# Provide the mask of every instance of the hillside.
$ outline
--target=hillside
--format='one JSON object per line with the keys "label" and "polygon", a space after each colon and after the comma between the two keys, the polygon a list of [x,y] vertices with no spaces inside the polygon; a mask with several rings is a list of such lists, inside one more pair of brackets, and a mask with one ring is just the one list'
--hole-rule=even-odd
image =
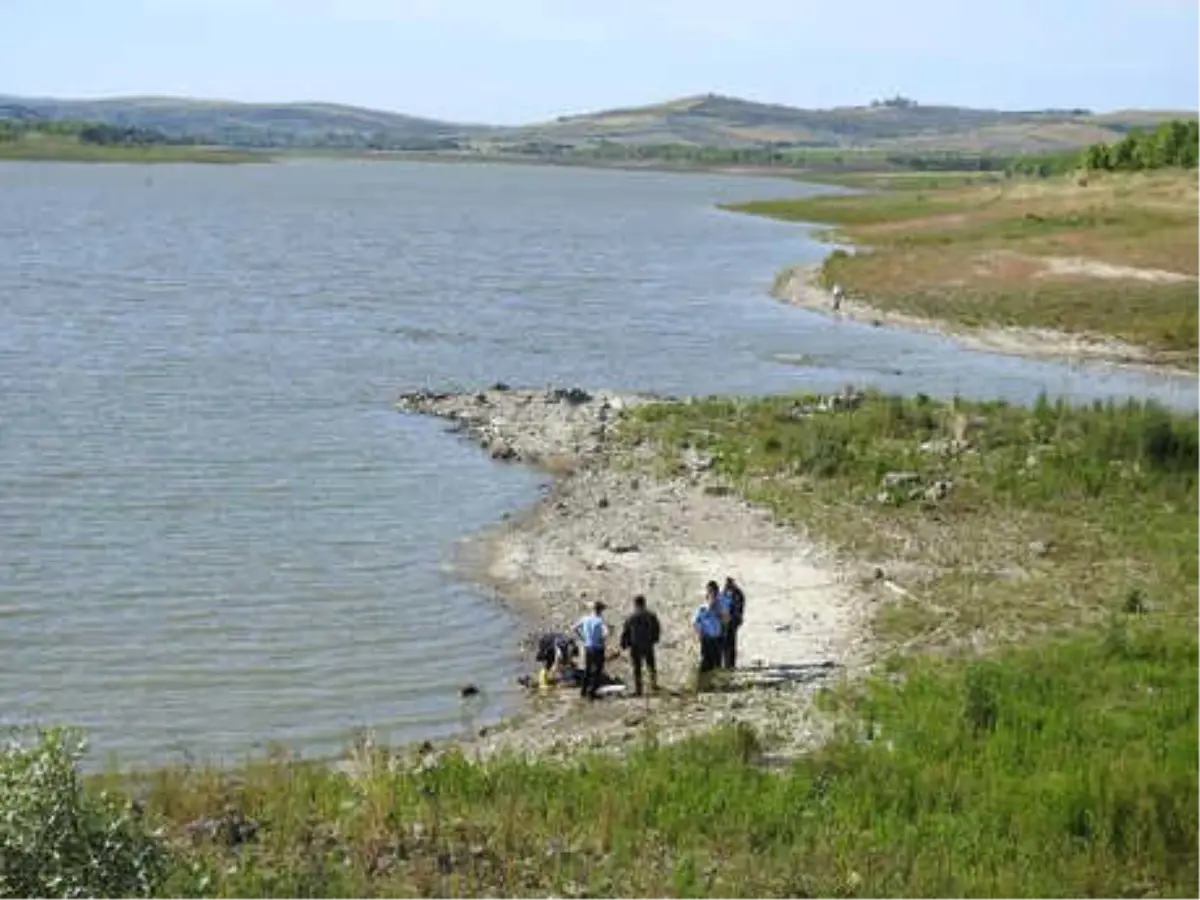
{"label": "hillside", "polygon": [[1001,154],[1060,151],[1117,140],[1132,128],[1150,127],[1167,118],[1195,115],[1173,111],[1122,111],[1098,114],[1083,110],[1006,111],[917,104],[900,98],[864,106],[809,110],[709,94],[640,107],[607,110],[518,127],[495,127],[454,123],[344,105],[317,103],[255,104],[173,98],[145,97],[82,100],[0,97],[0,118],[76,119],[158,130],[167,136],[237,146],[495,150],[531,144],[579,147],[607,142],[641,146],[676,144],[721,148],[747,148],[781,144],[796,147],[927,151],[932,150]]}
{"label": "hillside", "polygon": [[901,100],[856,107],[809,110],[707,94],[649,106],[562,117],[552,122],[517,130],[524,139],[574,144],[604,140],[635,144],[685,143],[718,147],[748,147],[770,143],[829,148],[928,149],[1002,153],[1041,152],[1069,149],[1115,140],[1133,127],[1151,127],[1180,113],[1128,111],[1098,115],[1086,110],[1007,111],[920,105]]}
{"label": "hillside", "polygon": [[374,140],[386,142],[433,142],[453,137],[469,130],[485,133],[487,129],[464,129],[464,126],[390,112],[335,104],[315,103],[257,104],[161,97],[141,97],[82,100],[0,97],[0,118],[41,118],[55,120],[84,120],[108,124],[153,129],[173,138],[198,138],[207,142],[237,146],[272,147],[359,146]]}

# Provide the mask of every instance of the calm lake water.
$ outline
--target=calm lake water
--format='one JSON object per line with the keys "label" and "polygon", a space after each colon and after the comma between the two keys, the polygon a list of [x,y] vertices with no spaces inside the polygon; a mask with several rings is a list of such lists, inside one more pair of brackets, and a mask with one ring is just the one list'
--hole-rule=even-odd
{"label": "calm lake water", "polygon": [[[907,392],[1032,400],[1042,390],[1085,401],[1108,396],[1152,396],[1194,410],[1196,381],[1036,363],[963,351],[948,341],[839,323],[773,303],[765,294],[777,269],[824,254],[802,228],[719,212],[714,203],[816,190],[768,180],[535,168],[315,162],[251,167],[0,164],[0,722],[70,723],[88,728],[97,757],[138,765],[182,757],[230,762],[275,740],[312,756],[337,752],[361,725],[394,742],[449,735],[502,714],[515,704],[521,629],[494,601],[453,580],[446,565],[456,541],[537,498],[539,478],[522,468],[497,466],[433,422],[396,414],[391,403],[401,389],[554,382],[685,394],[839,388],[848,381]],[[468,680],[487,686],[483,709],[464,710],[456,688]]]}

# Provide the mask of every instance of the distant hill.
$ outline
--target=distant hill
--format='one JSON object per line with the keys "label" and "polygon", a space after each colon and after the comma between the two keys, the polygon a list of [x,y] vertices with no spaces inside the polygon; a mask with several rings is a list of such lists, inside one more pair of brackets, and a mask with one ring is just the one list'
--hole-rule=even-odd
{"label": "distant hill", "polygon": [[517,130],[523,139],[575,144],[604,140],[632,144],[684,143],[729,148],[779,144],[827,148],[928,149],[1006,154],[1076,149],[1096,142],[1117,140],[1132,128],[1151,127],[1166,119],[1195,114],[1166,111],[1128,111],[1098,115],[1086,110],[1007,111],[921,105],[899,98],[866,106],[810,110],[707,94],[655,105],[562,117],[552,122]]}
{"label": "distant hill", "polygon": [[[311,103],[255,104],[162,97],[136,97],[88,100],[0,97],[0,118],[5,118],[5,108],[19,109],[27,116],[56,120],[69,119],[156,130],[172,138],[194,138],[212,143],[256,147],[363,146],[374,140],[394,144],[409,141],[417,145],[453,138],[464,133],[464,126],[389,112],[335,104]],[[467,129],[484,133],[488,129]]]}
{"label": "distant hill", "polygon": [[560,117],[554,121],[515,127],[467,125],[343,105],[318,103],[254,104],[158,97],[67,100],[0,96],[0,118],[84,119],[108,124],[154,129],[167,135],[236,146],[285,147],[375,147],[381,149],[495,149],[528,143],[577,148],[609,142],[630,145],[679,144],[720,148],[747,148],[776,146],[914,151],[940,150],[1005,155],[1062,151],[1119,139],[1132,128],[1152,127],[1165,119],[1196,116],[1194,111],[1125,111],[1096,114],[1087,110],[1004,111],[918,104],[900,97],[857,107],[809,110],[710,94],[645,106]]}

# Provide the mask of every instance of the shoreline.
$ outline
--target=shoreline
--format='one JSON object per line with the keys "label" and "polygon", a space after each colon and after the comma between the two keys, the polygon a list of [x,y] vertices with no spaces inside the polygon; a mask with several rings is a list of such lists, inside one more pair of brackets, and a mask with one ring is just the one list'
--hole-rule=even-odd
{"label": "shoreline", "polygon": [[892,328],[951,339],[970,350],[1068,364],[1101,363],[1123,369],[1153,374],[1200,378],[1200,373],[1165,361],[1152,350],[1126,343],[1117,339],[1074,334],[1050,329],[1014,326],[987,326],[980,328],[957,326],[952,322],[881,309],[859,299],[845,297],[838,312],[833,312],[830,293],[818,283],[823,262],[789,267],[779,273],[770,293],[775,299],[792,306],[812,312],[874,326]]}
{"label": "shoreline", "polygon": [[[613,432],[629,409],[661,398],[579,390],[512,390],[501,386],[479,393],[406,393],[396,404],[401,413],[435,416],[499,461],[532,466],[554,478],[553,488],[531,508],[468,539],[457,555],[459,573],[513,610],[530,630],[568,630],[597,598],[609,604],[610,653],[634,593],[645,593],[663,625],[659,654],[660,694],[651,698],[619,697],[587,704],[568,688],[530,696],[523,709],[474,735],[421,744],[421,752],[457,749],[480,760],[511,750],[526,756],[563,756],[583,747],[619,751],[649,732],[665,744],[732,723],[746,723],[773,737],[784,759],[818,745],[827,733],[811,702],[817,690],[862,670],[868,658],[871,600],[864,586],[872,577],[840,563],[810,538],[774,521],[771,514],[740,499],[708,470],[712,460],[692,459],[682,472],[655,472],[653,450],[623,446]],[[689,685],[699,656],[689,621],[708,579],[720,580],[732,574],[747,592],[747,617],[739,638],[739,666],[727,690],[696,694]],[[607,669],[633,687],[628,659],[623,655]]]}

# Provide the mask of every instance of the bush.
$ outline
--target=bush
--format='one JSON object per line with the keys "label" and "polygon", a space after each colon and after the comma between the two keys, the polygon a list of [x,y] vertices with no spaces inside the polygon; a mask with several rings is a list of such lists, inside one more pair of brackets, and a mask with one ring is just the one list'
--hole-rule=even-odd
{"label": "bush", "polygon": [[86,745],[76,733],[58,729],[39,733],[35,742],[15,740],[0,753],[0,897],[146,896],[154,891],[165,869],[165,845],[147,829],[132,803],[85,791],[77,766]]}

